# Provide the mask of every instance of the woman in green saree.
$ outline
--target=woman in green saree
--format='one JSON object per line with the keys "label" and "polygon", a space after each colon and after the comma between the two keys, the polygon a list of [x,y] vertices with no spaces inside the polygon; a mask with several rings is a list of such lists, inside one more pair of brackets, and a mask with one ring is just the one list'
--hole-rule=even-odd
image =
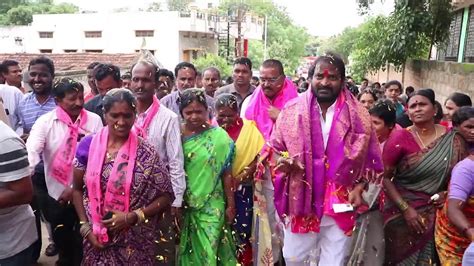
{"label": "woman in green saree", "polygon": [[188,89],[181,94],[180,111],[185,123],[182,127],[183,147],[185,158],[185,167],[187,187],[184,198],[185,202],[183,224],[180,239],[179,265],[236,265],[235,245],[232,236],[230,226],[235,216],[235,206],[231,168],[234,152],[234,143],[229,137],[226,131],[219,127],[211,127],[208,122],[208,108],[204,91],[196,89]]}
{"label": "woman in green saree", "polygon": [[455,164],[463,158],[465,153],[464,140],[455,132],[446,132],[445,127],[433,123],[436,112],[434,91],[427,89],[423,89],[416,92],[408,101],[408,114],[414,125],[406,129],[395,130],[385,144],[383,155],[385,170],[384,186],[388,197],[384,205],[385,260],[385,265],[430,265],[439,264],[437,257],[434,240],[434,227],[436,216],[436,210],[444,204],[451,171]]}

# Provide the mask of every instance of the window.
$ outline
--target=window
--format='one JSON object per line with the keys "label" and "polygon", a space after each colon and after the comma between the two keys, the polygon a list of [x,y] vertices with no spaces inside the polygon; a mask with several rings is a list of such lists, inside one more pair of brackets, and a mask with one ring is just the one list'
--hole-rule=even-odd
{"label": "window", "polygon": [[136,30],[135,32],[135,36],[138,37],[154,37],[154,30]]}
{"label": "window", "polygon": [[85,52],[88,53],[102,53],[102,50],[98,49],[86,49]]}
{"label": "window", "polygon": [[64,52],[67,53],[76,53],[77,51],[77,49],[65,49]]}
{"label": "window", "polygon": [[85,38],[101,38],[102,36],[102,31],[87,31],[83,32],[85,33]]}
{"label": "window", "polygon": [[39,38],[53,38],[53,32],[39,32]]}
{"label": "window", "polygon": [[52,49],[40,49],[40,53],[52,53]]}

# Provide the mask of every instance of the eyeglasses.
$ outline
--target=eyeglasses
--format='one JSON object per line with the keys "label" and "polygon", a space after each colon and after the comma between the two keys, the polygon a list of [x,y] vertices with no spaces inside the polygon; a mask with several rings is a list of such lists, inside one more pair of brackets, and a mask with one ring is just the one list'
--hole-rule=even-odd
{"label": "eyeglasses", "polygon": [[277,82],[281,76],[280,74],[280,76],[272,78],[261,78],[259,79],[261,83],[266,83],[273,84]]}

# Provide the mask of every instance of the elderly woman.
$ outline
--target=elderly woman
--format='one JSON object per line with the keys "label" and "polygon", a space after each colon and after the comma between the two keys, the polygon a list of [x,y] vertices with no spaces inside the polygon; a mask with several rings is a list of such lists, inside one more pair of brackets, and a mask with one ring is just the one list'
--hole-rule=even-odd
{"label": "elderly woman", "polygon": [[[474,161],[474,108],[465,106],[460,108],[452,117],[453,124],[470,146],[470,156],[457,164],[453,170],[449,188],[448,199],[443,209],[438,212],[435,233],[436,246],[442,265],[461,265],[464,251],[474,240]],[[473,261],[471,261],[463,265],[472,265]]]}
{"label": "elderly woman", "polygon": [[225,130],[219,127],[212,127],[208,122],[209,115],[205,91],[197,89],[188,89],[181,94],[180,111],[184,121],[182,128],[183,148],[185,159],[184,166],[186,174],[187,189],[184,196],[185,206],[183,216],[184,220],[180,238],[179,265],[236,265],[234,245],[229,227],[235,217],[235,203],[231,168],[234,155],[234,143]]}
{"label": "elderly woman", "polygon": [[234,226],[239,240],[238,247],[238,260],[241,265],[252,265],[252,250],[250,240],[252,233],[253,205],[254,205],[253,179],[256,169],[258,156],[265,143],[264,138],[256,126],[255,122],[240,118],[237,99],[233,94],[220,94],[215,101],[216,119],[219,125],[226,130],[229,135],[235,142],[235,158],[232,167],[232,176],[234,177],[235,197],[235,203],[237,212]]}
{"label": "elderly woman", "polygon": [[160,258],[156,257],[156,243],[158,236],[157,222],[161,213],[169,207],[174,197],[166,166],[162,163],[153,147],[137,135],[132,129],[135,120],[136,110],[136,100],[128,89],[113,89],[104,96],[103,103],[106,126],[93,136],[85,137],[80,143],[77,150],[74,174],[73,195],[74,206],[81,222],[80,232],[84,240],[84,248],[83,265],[153,265],[158,263]]}
{"label": "elderly woman", "polygon": [[435,263],[437,259],[434,240],[434,229],[436,214],[436,209],[443,206],[451,171],[454,165],[464,157],[465,150],[463,138],[453,131],[447,133],[445,127],[435,124],[434,117],[436,112],[434,91],[428,89],[421,89],[408,99],[408,114],[414,125],[404,130],[397,130],[393,132],[385,145],[383,155],[385,169],[384,178],[384,185],[388,198],[384,207],[386,252],[385,253],[385,264],[394,265],[427,265]]}

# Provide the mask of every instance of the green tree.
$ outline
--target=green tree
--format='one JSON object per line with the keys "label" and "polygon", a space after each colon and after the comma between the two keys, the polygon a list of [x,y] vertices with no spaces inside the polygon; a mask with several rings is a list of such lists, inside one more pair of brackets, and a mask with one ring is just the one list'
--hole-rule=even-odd
{"label": "green tree", "polygon": [[33,12],[31,8],[27,6],[16,6],[18,7],[11,8],[7,13],[7,24],[12,25],[27,25],[31,23],[33,19]]}
{"label": "green tree", "polygon": [[258,70],[259,66],[263,63],[264,59],[264,45],[262,41],[258,40],[249,40],[248,49],[248,58],[251,60],[253,67],[254,70]]}
{"label": "green tree", "polygon": [[[221,2],[220,9],[223,15],[230,13],[235,15],[235,9],[239,8],[248,13],[252,13],[263,17],[267,17],[268,32],[267,37],[267,57],[281,60],[285,68],[286,74],[292,74],[300,64],[300,60],[305,54],[305,46],[309,39],[309,35],[304,28],[295,25],[284,8],[276,5],[271,0],[226,0]],[[259,53],[263,53],[263,44]],[[257,69],[258,66],[253,62]]]}
{"label": "green tree", "polygon": [[146,10],[146,11],[151,12],[156,12],[161,11],[161,3],[159,2],[153,2],[149,4]]}
{"label": "green tree", "polygon": [[77,13],[79,10],[80,9],[76,6],[72,4],[68,3],[61,3],[57,5],[52,5],[50,9],[47,13],[50,14],[70,14]]}
{"label": "green tree", "polygon": [[169,12],[170,11],[188,11],[188,5],[194,1],[190,0],[167,0],[167,4]]}
{"label": "green tree", "polygon": [[0,3],[0,14],[5,14],[11,9],[28,3],[28,0],[1,0]]}
{"label": "green tree", "polygon": [[317,54],[322,54],[328,51],[331,51],[340,54],[346,63],[350,62],[349,61],[349,57],[359,37],[359,28],[346,27],[340,34],[331,37],[323,41],[319,50]]}
{"label": "green tree", "polygon": [[229,66],[224,58],[220,57],[215,54],[209,53],[199,57],[197,59],[193,61],[193,63],[198,70],[201,71],[208,67],[215,67],[220,70],[221,74],[221,77],[226,77],[231,75],[232,70],[230,66]]}

